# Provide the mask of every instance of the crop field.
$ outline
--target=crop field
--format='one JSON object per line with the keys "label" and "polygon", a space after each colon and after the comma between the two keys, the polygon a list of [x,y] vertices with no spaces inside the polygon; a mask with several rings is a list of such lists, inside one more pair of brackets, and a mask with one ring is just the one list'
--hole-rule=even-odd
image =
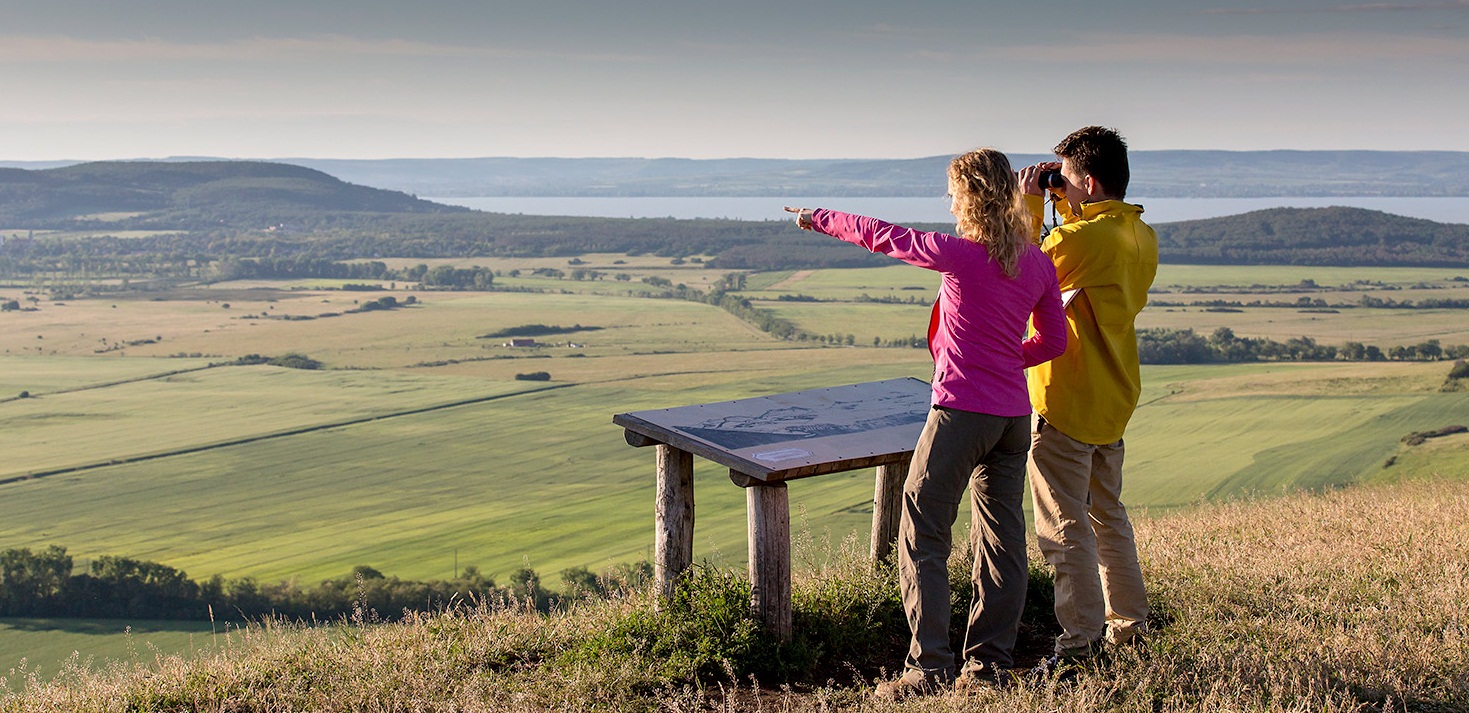
{"label": "crop field", "polygon": [[[806,332],[817,335],[853,335],[855,345],[872,345],[874,338],[886,341],[910,338],[926,338],[932,305],[891,304],[848,302],[816,303],[790,302],[755,302],[756,305],[790,321]],[[919,347],[918,352],[926,356],[927,351]]]}
{"label": "crop field", "polygon": [[[635,384],[585,385],[563,388],[531,382],[488,382],[482,389],[522,384],[522,393],[460,406],[185,453],[171,457],[10,483],[0,506],[0,542],[65,542],[75,555],[124,554],[167,562],[196,576],[253,574],[269,581],[297,576],[307,581],[344,574],[357,564],[369,564],[389,573],[418,578],[451,577],[456,548],[459,562],[503,575],[526,562],[551,573],[576,564],[596,567],[645,556],[651,529],[652,453],[629,448],[609,419],[619,411],[714,401],[768,392],[884,378],[894,373],[890,364],[766,378],[744,372],[703,373],[676,393],[637,390]],[[721,550],[731,563],[743,562],[743,495],[720,468],[700,464],[700,508],[715,515],[701,529],[707,555]],[[864,476],[834,476],[810,482],[808,506],[824,511],[869,507],[871,472]],[[248,367],[306,381],[328,375],[269,367]],[[466,397],[445,385],[436,394],[445,401]],[[860,478],[864,484],[843,494],[828,493]],[[303,385],[296,387],[317,396],[326,390]]]}
{"label": "crop field", "polygon": [[[932,274],[901,267],[751,275],[747,294],[812,333],[856,334],[855,348],[779,341],[712,305],[617,294],[640,281],[545,279],[553,292],[345,292],[307,283],[239,283],[125,298],[80,299],[0,316],[0,548],[65,545],[81,569],[100,554],[160,561],[201,580],[215,574],[312,583],[366,564],[403,579],[447,578],[468,564],[498,578],[529,564],[554,588],[565,567],[599,568],[652,555],[653,452],[627,446],[610,418],[616,413],[907,376],[929,378],[929,356],[922,348],[872,348],[871,340],[922,334],[927,306],[854,301],[858,295],[932,298]],[[1145,393],[1128,435],[1128,501],[1138,512],[1175,512],[1197,503],[1378,480],[1469,477],[1469,436],[1461,434],[1407,446],[1404,435],[1469,422],[1469,391],[1440,392],[1450,364],[1389,362],[1144,367]],[[1370,310],[1314,315],[1276,308],[1260,311],[1301,322],[1250,322],[1251,313],[1216,313],[1187,309],[1145,311],[1142,324],[1233,329],[1241,335],[1311,336],[1335,344],[1337,326],[1309,318],[1359,318],[1348,338],[1387,345],[1431,338],[1469,342],[1456,310]],[[796,538],[866,537],[873,475],[868,470],[797,481],[790,490]],[[733,568],[746,561],[744,497],[722,468],[696,460],[696,557]],[[1280,287],[1313,278],[1320,285],[1401,278],[1404,287],[1431,278],[1453,288],[1452,274],[1270,268]],[[585,329],[537,338],[537,347],[510,347],[486,334],[531,323]],[[231,364],[239,355],[303,353],[326,363],[322,371]],[[1165,268],[1160,281],[1234,285],[1240,268]],[[717,280],[715,272],[640,256],[615,267],[630,270],[673,270]],[[358,313],[347,311],[385,294],[418,302],[398,309]],[[42,636],[7,624],[0,631],[0,654],[16,651],[16,636]],[[774,296],[800,293],[830,302],[776,302]],[[550,381],[516,380],[527,372],[547,372]]]}
{"label": "crop field", "polygon": [[[450,577],[455,560],[503,575],[527,562],[548,574],[579,564],[596,568],[645,556],[651,540],[652,453],[627,447],[609,418],[613,413],[904,375],[897,364],[684,386],[675,393],[643,391],[634,384],[584,385],[521,393],[469,404],[2,485],[0,539],[8,546],[65,543],[75,555],[123,554],[170,563],[199,578],[215,573],[310,581],[344,574],[359,563],[409,578]],[[1210,497],[1239,496],[1351,482],[1378,475],[1404,434],[1446,426],[1469,412],[1469,393],[1438,394],[1443,365],[1393,364],[1370,375],[1353,366],[1151,367],[1149,397],[1129,435],[1129,494],[1134,506],[1167,511]],[[698,554],[735,566],[744,560],[743,496],[721,469],[701,460],[696,468],[699,511]],[[870,515],[871,471],[800,481],[791,494],[814,531],[864,532]],[[299,381],[334,375],[252,366]]]}
{"label": "crop field", "polygon": [[143,379],[169,372],[207,367],[209,363],[206,359],[102,359],[79,356],[57,356],[40,359],[30,357],[0,356],[0,399],[14,398],[22,390],[37,395],[95,387],[99,385]]}
{"label": "crop field", "polygon": [[[1438,392],[1448,368],[1442,363],[1408,364],[1287,364],[1190,367],[1184,366],[1145,367],[1143,402],[1129,427],[1127,491],[1132,505],[1157,510],[1171,510],[1192,501],[1276,494],[1292,490],[1324,488],[1385,477],[1384,462],[1401,451],[1400,439],[1409,434],[1469,421],[1469,394]],[[1418,474],[1465,478],[1469,473],[1447,460]]]}
{"label": "crop field", "polygon": [[[1335,346],[1351,340],[1386,348],[1437,339],[1444,344],[1469,344],[1469,309],[1395,309],[1352,307],[1332,311],[1282,307],[1244,307],[1219,312],[1188,303],[1217,300],[1237,302],[1293,303],[1303,297],[1333,304],[1359,304],[1364,296],[1384,300],[1469,300],[1469,282],[1462,269],[1398,268],[1330,268],[1283,266],[1211,266],[1161,265],[1150,301],[1172,303],[1180,306],[1149,306],[1138,319],[1139,328],[1191,328],[1204,336],[1226,326],[1242,337],[1264,337],[1282,341],[1303,336]],[[932,302],[938,278],[925,270],[900,265],[887,268],[785,272],[757,282],[753,277],[744,293],[761,306],[816,335],[852,334],[857,345],[914,335],[923,336],[930,308],[919,304],[905,304],[911,298]],[[780,296],[806,296],[819,301],[779,301]],[[1318,287],[1300,290],[1302,281],[1310,281]]]}
{"label": "crop field", "polygon": [[[527,562],[547,573],[578,565],[597,567],[646,555],[651,517],[651,453],[626,447],[609,419],[613,413],[902,376],[928,377],[924,349],[808,347],[775,340],[712,306],[674,300],[540,293],[423,293],[412,307],[314,320],[275,319],[361,298],[361,293],[237,289],[214,300],[86,300],[3,317],[44,334],[47,346],[72,353],[8,359],[1,387],[34,395],[0,404],[0,479],[56,473],[0,486],[0,546],[67,545],[76,555],[123,554],[166,562],[194,575],[325,578],[365,563],[404,577],[450,576],[454,559],[502,574]],[[1446,364],[1277,364],[1148,368],[1148,390],[1131,432],[1130,495],[1138,506],[1170,510],[1206,498],[1346,482],[1374,476],[1408,431],[1441,427],[1468,410],[1463,394],[1437,394]],[[865,528],[870,472],[801,482],[792,491],[816,528],[843,534]],[[720,470],[704,463],[699,554],[738,563],[744,558],[742,499]],[[787,304],[788,314],[810,328],[877,325],[905,336],[926,320],[926,307],[833,301]],[[207,360],[160,358],[175,350],[227,359],[249,353],[304,352],[327,363],[328,371],[305,371],[266,366],[208,366]],[[479,335],[520,324],[576,324],[600,329],[557,336],[537,347],[512,348]],[[888,268],[820,275],[828,290],[899,286],[910,270]],[[95,334],[124,341],[152,319],[173,331],[155,343],[87,357]],[[550,382],[516,381],[516,374],[549,372]],[[8,341],[25,343],[27,332],[7,328]],[[55,393],[89,383],[102,387]]]}
{"label": "crop field", "polygon": [[[610,299],[604,295],[503,292],[418,294],[421,303],[383,312],[344,313],[363,302],[392,294],[402,301],[410,292],[369,293],[239,289],[230,291],[194,290],[184,295],[192,299],[78,300],[60,306],[44,305],[36,312],[6,312],[0,337],[0,354],[45,356],[160,357],[193,353],[212,358],[233,358],[249,354],[307,353],[335,368],[360,369],[400,368],[449,360],[499,360],[518,363],[503,369],[512,379],[515,371],[541,370],[519,360],[580,353],[590,357],[661,352],[737,351],[788,347],[737,318],[707,306],[671,299]],[[504,347],[509,338],[481,338],[498,330],[528,324],[597,328],[541,339],[545,347],[516,349]]]}
{"label": "crop field", "polygon": [[[347,423],[466,401],[483,400],[532,389],[529,382],[466,381],[413,373],[348,371],[309,372],[261,365],[213,368],[118,383],[107,387],[60,393],[32,391],[33,397],[8,403],[0,418],[0,451],[8,455],[0,466],[0,481],[46,472],[88,468],[129,459],[166,456],[181,451],[227,443],[259,440],[335,423]],[[172,360],[156,360],[161,371]]]}
{"label": "crop field", "polygon": [[745,293],[753,299],[773,299],[781,295],[805,295],[823,300],[854,300],[863,294],[876,298],[888,297],[906,299],[910,296],[931,301],[940,279],[936,273],[905,265],[897,264],[889,267],[852,269],[808,270],[777,274],[784,276],[772,283],[749,281],[746,286],[753,289]]}
{"label": "crop field", "polygon": [[30,672],[45,680],[51,678],[65,662],[77,651],[77,664],[99,666],[108,661],[150,662],[160,652],[177,655],[192,651],[207,655],[226,643],[230,637],[224,625],[213,625],[209,622],[163,621],[124,622],[112,620],[75,619],[0,619],[0,677],[5,677],[12,688],[21,688]]}

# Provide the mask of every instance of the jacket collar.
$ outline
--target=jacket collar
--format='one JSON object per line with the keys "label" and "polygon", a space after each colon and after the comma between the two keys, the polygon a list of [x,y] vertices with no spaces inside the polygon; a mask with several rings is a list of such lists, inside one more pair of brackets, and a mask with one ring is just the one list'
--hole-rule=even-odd
{"label": "jacket collar", "polygon": [[1106,214],[1139,216],[1144,210],[1140,205],[1129,204],[1119,200],[1105,200],[1094,202],[1082,203],[1082,219],[1091,220]]}

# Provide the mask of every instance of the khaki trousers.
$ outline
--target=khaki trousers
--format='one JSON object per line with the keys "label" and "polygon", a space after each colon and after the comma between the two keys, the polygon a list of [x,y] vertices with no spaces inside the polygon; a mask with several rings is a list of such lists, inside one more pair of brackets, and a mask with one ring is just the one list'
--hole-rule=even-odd
{"label": "khaki trousers", "polygon": [[964,644],[965,667],[1010,667],[1028,581],[1023,503],[1029,424],[1029,417],[1002,417],[938,407],[931,410],[914,454],[904,488],[898,547],[901,596],[912,635],[905,666],[931,680],[948,681],[954,677],[955,660],[949,640],[951,597],[948,575],[952,530],[966,485],[971,491],[974,598]]}
{"label": "khaki trousers", "polygon": [[1037,416],[1032,431],[1028,471],[1033,498],[1038,544],[1047,561],[1055,568],[1055,614],[1063,632],[1056,640],[1056,654],[1083,655],[1104,638],[1111,643],[1121,643],[1145,631],[1148,611],[1146,593],[1138,562],[1133,529],[1120,497],[1124,446],[1122,439],[1107,445],[1088,444],[1070,438]]}

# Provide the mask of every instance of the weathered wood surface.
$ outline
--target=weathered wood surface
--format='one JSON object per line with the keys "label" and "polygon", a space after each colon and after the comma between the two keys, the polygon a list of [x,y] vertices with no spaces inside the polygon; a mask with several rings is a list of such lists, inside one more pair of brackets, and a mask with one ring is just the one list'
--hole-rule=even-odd
{"label": "weathered wood surface", "polygon": [[753,486],[746,489],[748,518],[749,576],[752,587],[751,607],[755,616],[779,641],[790,640],[792,633],[791,572],[790,563],[790,524],[788,491],[784,482]]}
{"label": "weathered wood surface", "polygon": [[883,561],[891,554],[894,541],[898,534],[901,512],[903,488],[911,461],[910,457],[898,463],[880,466],[876,470],[874,490],[870,556],[875,563]]}
{"label": "weathered wood surface", "polygon": [[657,472],[654,572],[656,589],[664,599],[672,597],[678,579],[693,563],[694,502],[693,483],[693,454],[666,444],[658,444],[657,449]]}
{"label": "weathered wood surface", "polygon": [[910,455],[927,415],[931,388],[919,379],[905,378],[698,405],[614,414],[613,423],[626,429],[625,438],[633,446],[666,443],[744,474],[749,482],[775,482],[896,463]]}

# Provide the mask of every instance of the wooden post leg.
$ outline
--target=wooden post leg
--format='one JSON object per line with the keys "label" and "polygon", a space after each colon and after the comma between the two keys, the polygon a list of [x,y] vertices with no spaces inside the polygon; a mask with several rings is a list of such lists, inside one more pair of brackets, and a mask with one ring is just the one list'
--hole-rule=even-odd
{"label": "wooden post leg", "polygon": [[790,521],[787,486],[783,481],[746,487],[748,519],[749,574],[752,587],[752,609],[756,617],[781,641],[788,641],[792,634],[791,576],[790,561]]}
{"label": "wooden post leg", "polygon": [[691,566],[693,555],[694,502],[693,489],[693,454],[665,444],[658,444],[657,449],[657,487],[654,576],[657,591],[665,599],[671,598],[678,578]]}
{"label": "wooden post leg", "polygon": [[871,535],[871,557],[874,563],[881,562],[891,554],[893,545],[898,533],[901,511],[901,501],[903,489],[911,459],[906,459],[900,463],[878,466],[876,470]]}

